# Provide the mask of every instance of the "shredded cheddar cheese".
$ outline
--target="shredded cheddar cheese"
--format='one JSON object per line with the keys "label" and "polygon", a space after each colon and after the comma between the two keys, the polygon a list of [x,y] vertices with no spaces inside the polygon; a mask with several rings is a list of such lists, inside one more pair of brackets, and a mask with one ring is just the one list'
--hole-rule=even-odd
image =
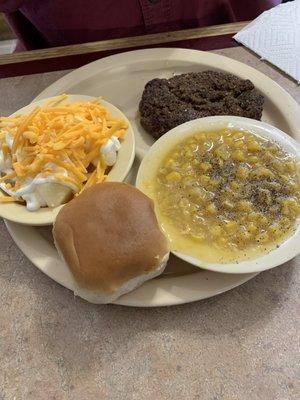
{"label": "shredded cheddar cheese", "polygon": [[17,202],[20,201],[18,198],[15,198],[13,197],[0,195],[0,202],[5,203]]}
{"label": "shredded cheddar cheese", "polygon": [[[67,95],[62,95],[46,103],[42,106],[34,108],[28,115],[19,115],[12,117],[0,117],[0,147],[4,160],[11,156],[12,164],[12,172],[0,176],[0,183],[8,188],[13,192],[24,185],[29,178],[34,179],[37,175],[42,173],[44,177],[55,175],[55,181],[66,185],[71,184],[77,188],[76,194],[80,193],[86,188],[105,180],[108,167],[100,153],[100,149],[113,135],[122,141],[128,127],[126,121],[112,117],[98,99],[91,101],[60,104],[67,99]],[[9,196],[0,196],[0,202],[20,201],[20,198]],[[11,149],[5,141],[7,132],[13,138]]]}

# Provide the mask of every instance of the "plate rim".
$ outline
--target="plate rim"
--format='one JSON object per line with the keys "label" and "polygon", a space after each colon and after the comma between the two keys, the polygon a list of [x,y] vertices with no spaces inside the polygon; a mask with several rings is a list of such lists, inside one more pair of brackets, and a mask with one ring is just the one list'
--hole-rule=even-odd
{"label": "plate rim", "polygon": [[[110,67],[111,61],[121,62],[126,59],[126,65],[139,61],[148,61],[155,58],[163,62],[170,60],[178,60],[183,61],[187,59],[196,64],[207,64],[207,68],[212,67],[221,69],[218,63],[222,64],[223,69],[240,76],[246,75],[250,79],[258,80],[260,88],[264,89],[270,96],[272,92],[272,100],[276,101],[277,95],[285,99],[283,114],[290,116],[289,122],[294,132],[300,123],[300,113],[294,112],[300,108],[296,101],[291,95],[276,82],[263,73],[244,63],[219,54],[195,50],[176,48],[153,48],[141,50],[136,50],[124,52],[106,57],[87,64],[66,74],[54,82],[42,91],[32,101],[59,94],[63,90],[67,90],[71,83],[81,78],[83,74],[90,70],[89,75],[84,77],[86,79],[96,74],[100,69],[104,70]],[[199,294],[183,299],[174,298],[171,294],[169,301],[165,300],[157,303],[147,304],[126,300],[126,296],[130,295],[130,293],[119,298],[114,304],[141,307],[165,306],[181,304],[199,300],[220,294],[240,285],[257,275],[256,272],[251,274],[243,274],[243,279],[230,287],[226,287],[212,295],[199,296]],[[41,270],[41,269],[21,248],[22,244],[18,244],[11,229],[11,234],[16,243],[33,264]],[[182,276],[168,278],[167,276],[161,279],[168,280],[181,279]],[[10,222],[5,221],[6,225],[11,225]],[[241,276],[234,274],[235,278]],[[144,286],[149,282],[154,282],[149,280]],[[163,51],[163,59],[161,56]],[[205,58],[201,60],[201,56]],[[223,276],[226,274],[218,274]]]}
{"label": "plate rim", "polygon": [[[155,283],[156,279],[149,280],[141,286],[128,294],[122,296],[110,304],[114,304],[119,305],[135,307],[156,307],[178,305],[205,299],[221,294],[245,283],[260,273],[236,274],[222,274],[206,270],[184,275],[184,279],[188,281],[188,288],[180,287],[183,276],[175,276],[170,277],[166,276],[159,278],[164,283],[157,288]],[[67,273],[71,278],[65,282],[47,273],[39,258],[42,254],[39,248],[32,252],[32,248],[27,243],[35,239],[31,237],[39,234],[34,230],[39,227],[19,224],[3,219],[9,233],[16,244],[22,252],[31,262],[37,268],[51,279],[69,290],[73,290],[72,278],[69,270]],[[199,296],[198,292],[195,290],[199,281],[208,280],[210,276],[215,276],[222,277],[227,283],[215,289],[207,289],[206,293]],[[162,292],[154,295],[150,302],[145,302],[140,299],[136,300],[134,292],[145,290],[159,290]],[[171,292],[172,286],[184,290],[190,291],[188,300]],[[64,264],[57,254],[57,260],[48,255],[44,259],[43,264],[47,266],[52,262]],[[47,247],[51,247],[54,252],[55,250],[47,240],[40,235],[39,242],[45,242]],[[165,300],[160,300],[162,295]],[[191,288],[189,285],[194,285]],[[19,233],[25,231],[23,234]]]}
{"label": "plate rim", "polygon": [[[148,61],[152,58],[162,61],[180,59],[182,61],[188,58],[198,64],[197,59],[201,56],[211,60],[209,60],[214,68],[219,68],[218,61],[226,64],[226,68],[229,68],[229,72],[239,76],[250,74],[251,77],[254,74],[255,78],[260,80],[260,85],[268,90],[268,86],[271,85],[271,91],[277,94],[285,97],[287,101],[294,110],[290,110],[290,114],[294,117],[295,122],[291,122],[295,130],[300,123],[300,114],[294,113],[296,110],[300,111],[300,106],[294,98],[287,91],[271,78],[262,72],[242,62],[223,55],[218,54],[208,51],[180,48],[160,47],[162,48],[153,48],[136,50],[132,50],[111,55],[91,62],[73,70],[60,78],[54,82],[38,94],[32,101],[36,101],[52,95],[47,93],[52,90],[56,90],[63,82],[68,83],[81,77],[82,73],[90,69],[94,74],[98,72],[99,63],[102,69],[110,68],[110,60],[122,62],[124,58],[127,59],[126,65],[128,65],[137,61],[134,57],[141,61]],[[164,52],[164,57],[158,56],[160,52]],[[241,74],[239,67],[246,72]],[[228,67],[227,63],[230,63],[234,68]],[[285,103],[283,104],[287,111],[288,107]],[[252,79],[247,75],[244,79]],[[276,102],[276,97],[272,99]],[[235,68],[236,71],[230,71]]]}

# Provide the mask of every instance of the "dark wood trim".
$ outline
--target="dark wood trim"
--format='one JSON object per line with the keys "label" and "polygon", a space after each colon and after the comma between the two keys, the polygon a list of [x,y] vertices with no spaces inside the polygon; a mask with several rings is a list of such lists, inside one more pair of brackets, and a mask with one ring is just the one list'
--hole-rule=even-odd
{"label": "dark wood trim", "polygon": [[[95,52],[69,56],[64,56],[48,59],[44,59],[8,64],[4,64],[0,65],[0,78],[3,78],[17,76],[47,72],[61,70],[78,68],[88,63],[107,56],[118,53],[123,52],[123,49],[113,51]],[[161,45],[150,46],[150,47],[175,47],[206,51],[239,46],[237,42],[233,40],[231,35],[222,35],[220,36],[210,37],[185,41],[160,44]],[[126,49],[126,51],[135,50],[143,48],[149,48],[148,46],[138,47],[139,48]]]}
{"label": "dark wood trim", "polygon": [[147,46],[154,46],[162,44],[172,43],[225,35],[233,35],[249,23],[247,22],[238,22],[236,23],[224,24],[207,27],[169,32],[147,35],[117,39],[101,41],[51,48],[36,50],[5,55],[0,56],[0,65],[13,64],[24,62],[41,60],[56,59],[63,56],[72,56],[119,50],[122,49],[139,48]]}

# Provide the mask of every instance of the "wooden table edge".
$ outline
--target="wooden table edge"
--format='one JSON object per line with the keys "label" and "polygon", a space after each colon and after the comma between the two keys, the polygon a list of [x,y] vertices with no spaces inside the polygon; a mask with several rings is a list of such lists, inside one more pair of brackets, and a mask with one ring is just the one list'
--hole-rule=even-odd
{"label": "wooden table edge", "polygon": [[123,38],[77,44],[65,46],[50,48],[29,51],[3,55],[0,56],[0,65],[14,64],[31,61],[44,60],[61,57],[74,56],[82,54],[89,54],[124,49],[137,48],[145,46],[153,46],[167,43],[171,43],[211,37],[216,36],[235,34],[249,23],[249,21],[240,22],[217,25],[207,27],[175,31]]}

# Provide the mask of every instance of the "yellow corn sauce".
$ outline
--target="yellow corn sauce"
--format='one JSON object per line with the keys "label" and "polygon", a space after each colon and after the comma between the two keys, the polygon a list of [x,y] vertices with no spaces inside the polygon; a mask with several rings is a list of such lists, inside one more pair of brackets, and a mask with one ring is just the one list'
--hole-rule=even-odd
{"label": "yellow corn sauce", "polygon": [[208,262],[226,263],[240,261],[256,257],[273,249],[292,233],[300,210],[299,172],[296,160],[292,155],[288,154],[276,143],[245,131],[227,130],[216,132],[198,133],[175,146],[158,168],[153,188],[157,214],[163,228],[170,240],[172,250],[179,251]]}

